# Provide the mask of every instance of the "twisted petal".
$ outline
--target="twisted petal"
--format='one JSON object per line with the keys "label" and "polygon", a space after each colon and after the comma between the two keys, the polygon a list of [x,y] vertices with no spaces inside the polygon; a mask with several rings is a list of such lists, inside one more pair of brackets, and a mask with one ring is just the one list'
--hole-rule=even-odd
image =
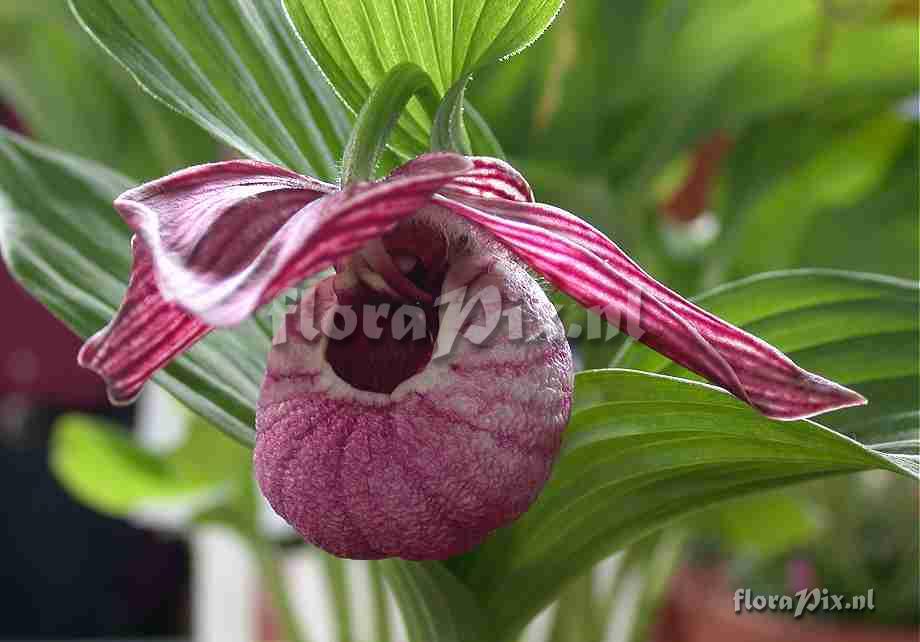
{"label": "twisted petal", "polygon": [[164,300],[157,286],[150,252],[144,242],[135,236],[132,240],[133,266],[130,282],[120,309],[108,325],[93,336],[83,345],[78,356],[79,365],[95,371],[105,380],[110,401],[116,405],[124,405],[134,400],[145,382],[154,372],[206,334],[211,328],[174,304]]}
{"label": "twisted petal", "polygon": [[853,391],[801,369],[772,346],[694,305],[652,278],[601,233],[574,215],[547,205],[473,196],[450,187],[443,192],[452,198],[439,198],[442,205],[485,228],[556,286],[587,307],[599,309],[607,320],[676,362],[727,389],[771,418],[786,420],[800,419],[836,409],[865,403],[865,399]]}
{"label": "twisted petal", "polygon": [[150,375],[213,327],[236,324],[286,288],[323,269],[377,237],[430,201],[436,189],[472,168],[469,161],[454,154],[432,154],[417,160],[415,165],[389,181],[361,184],[331,194],[335,187],[265,163],[236,161],[193,167],[129,191],[117,199],[114,205],[138,235],[131,286],[115,319],[84,346],[80,362],[106,377],[114,401],[130,401]]}

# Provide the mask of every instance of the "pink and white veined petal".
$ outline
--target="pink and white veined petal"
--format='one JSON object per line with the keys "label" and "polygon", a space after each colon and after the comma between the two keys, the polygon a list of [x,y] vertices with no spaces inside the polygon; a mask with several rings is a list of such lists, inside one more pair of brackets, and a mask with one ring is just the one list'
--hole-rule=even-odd
{"label": "pink and white veined petal", "polygon": [[862,396],[842,386],[799,368],[787,357],[765,342],[699,308],[653,279],[601,233],[574,215],[547,205],[477,197],[448,188],[443,193],[453,198],[439,198],[442,205],[484,227],[557,287],[587,307],[600,309],[608,320],[615,323],[644,343],[680,364],[725,388],[769,417],[784,420],[799,419],[841,408],[866,403]]}
{"label": "pink and white veined petal", "polygon": [[[365,243],[386,233],[391,227],[429,202],[433,194],[448,181],[470,170],[470,162],[455,154],[432,154],[418,159],[416,168],[381,182],[358,184],[329,195],[324,192],[335,188],[269,165],[245,162],[257,172],[237,174],[236,180],[226,180],[226,164],[193,168],[128,192],[116,201],[116,207],[151,248],[158,284],[163,295],[211,326],[228,326],[239,322],[283,290],[359,249]],[[266,178],[265,168],[273,168],[276,173]]]}
{"label": "pink and white veined petal", "polygon": [[447,189],[455,190],[468,196],[489,199],[500,199],[515,202],[530,203],[534,201],[533,193],[527,181],[514,167],[502,160],[489,157],[469,157],[473,164],[473,170],[449,183]]}
{"label": "pink and white veined petal", "polygon": [[116,200],[116,207],[137,234],[133,241],[134,259],[130,284],[121,308],[111,322],[84,344],[78,361],[100,374],[106,381],[114,403],[130,403],[150,376],[214,328],[239,322],[282,290],[344,257],[428,203],[433,193],[451,179],[469,170],[471,164],[459,155],[434,154],[422,166],[394,180],[359,185],[331,194],[337,188],[265,163],[237,161],[194,167],[128,191]]}
{"label": "pink and white veined petal", "polygon": [[157,285],[150,252],[142,240],[135,236],[132,240],[133,262],[131,278],[122,304],[110,323],[85,342],[78,356],[79,364],[98,373],[106,383],[109,400],[116,405],[129,404],[136,398],[145,382],[159,369],[209,332],[211,328],[173,303],[164,300]]}
{"label": "pink and white veined petal", "polygon": [[[466,157],[472,164],[473,168],[449,182],[444,189],[463,195],[472,197],[493,198],[523,202],[534,202],[533,192],[523,175],[507,162],[496,158],[481,156]],[[389,177],[394,177],[418,171],[425,171],[425,167],[439,154],[428,154],[414,159],[393,171]]]}
{"label": "pink and white veined petal", "polygon": [[[115,205],[126,221],[138,233],[132,240],[133,261],[131,278],[123,301],[114,318],[84,344],[77,359],[80,364],[98,373],[106,382],[110,400],[117,405],[131,403],[150,376],[209,332],[212,327],[163,295],[153,247],[165,247],[173,254],[186,253],[205,263],[214,254],[244,252],[281,227],[288,218],[311,202],[336,188],[267,163],[235,160],[192,167],[130,190],[117,199]],[[151,228],[166,230],[162,239],[150,234]]]}

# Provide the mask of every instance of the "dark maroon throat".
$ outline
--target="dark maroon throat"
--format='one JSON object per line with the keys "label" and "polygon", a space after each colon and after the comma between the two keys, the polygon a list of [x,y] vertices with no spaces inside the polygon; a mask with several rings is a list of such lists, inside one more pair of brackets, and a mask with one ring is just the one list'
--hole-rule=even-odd
{"label": "dark maroon throat", "polygon": [[[423,324],[421,337],[412,328],[409,316],[396,312],[405,302],[380,297],[368,298],[353,306],[357,319],[356,331],[341,339],[329,339],[326,350],[326,359],[338,376],[355,388],[367,391],[389,394],[403,381],[423,370],[429,362],[434,348],[434,340],[437,335],[437,311],[429,304],[409,303],[418,319],[415,323]],[[370,316],[380,330],[380,338],[371,338],[364,330],[364,323]],[[401,324],[409,330],[402,336],[396,336],[400,323],[393,324],[396,316],[402,316],[404,320]],[[388,314],[377,314],[378,307],[388,303]]]}
{"label": "dark maroon throat", "polygon": [[[415,264],[404,276],[421,291],[428,295],[428,300],[398,298],[376,292],[362,283],[350,291],[337,293],[340,305],[350,307],[357,319],[355,331],[342,338],[329,338],[326,349],[326,359],[337,375],[356,389],[389,394],[402,382],[425,369],[430,361],[438,331],[438,312],[432,303],[439,295],[446,271],[446,244],[441,236],[429,228],[414,224],[401,227],[384,239],[384,245],[394,260],[406,259]],[[366,328],[379,330],[367,333]]]}

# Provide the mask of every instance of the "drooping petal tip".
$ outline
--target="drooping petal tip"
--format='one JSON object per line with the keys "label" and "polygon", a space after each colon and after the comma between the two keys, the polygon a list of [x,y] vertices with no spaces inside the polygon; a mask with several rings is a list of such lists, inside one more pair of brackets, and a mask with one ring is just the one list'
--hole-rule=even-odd
{"label": "drooping petal tip", "polygon": [[810,372],[801,369],[796,366],[801,374],[801,383],[799,387],[791,389],[791,393],[778,397],[775,404],[758,409],[766,416],[772,419],[782,421],[794,421],[813,417],[844,408],[867,405],[868,401],[863,395],[842,385]]}
{"label": "drooping petal tip", "polygon": [[847,407],[865,404],[866,400],[856,392],[800,368],[776,348],[708,312],[659,283],[627,256],[615,243],[581,219],[559,208],[468,187],[463,181],[454,181],[441,192],[438,203],[486,230],[551,283],[589,309],[597,310],[606,320],[665,356],[720,386],[769,417],[782,420],[800,419]]}
{"label": "drooping petal tip", "polygon": [[128,405],[136,399],[144,383],[159,369],[210,331],[210,327],[162,297],[156,282],[150,252],[145,243],[135,236],[132,240],[133,262],[129,284],[120,308],[109,323],[85,342],[78,353],[78,364],[95,372],[105,381],[109,400],[114,405]]}

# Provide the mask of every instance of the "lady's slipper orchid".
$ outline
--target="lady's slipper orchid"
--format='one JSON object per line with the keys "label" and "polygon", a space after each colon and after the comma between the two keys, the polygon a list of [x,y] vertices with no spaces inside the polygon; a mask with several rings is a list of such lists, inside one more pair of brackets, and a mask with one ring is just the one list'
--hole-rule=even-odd
{"label": "lady's slipper orchid", "polygon": [[[525,264],[585,306],[597,308],[643,342],[736,395],[771,418],[791,420],[865,402],[858,394],[801,369],[771,346],[695,306],[651,278],[606,237],[571,213],[535,202],[525,178],[502,160],[441,152],[417,157],[381,181],[356,184],[343,189],[262,162],[232,161],[194,167],[131,190],[117,199],[114,205],[134,231],[134,269],[125,300],[112,322],[85,344],[79,360],[105,377],[114,403],[131,402],[150,375],[215,327],[234,325],[292,285],[332,265],[338,272],[314,286],[309,297],[316,319],[343,305],[412,303],[423,311],[428,330],[422,338],[306,335],[294,316],[287,316],[284,340],[272,348],[258,406],[255,466],[259,484],[273,507],[309,541],[337,555],[358,558],[442,558],[464,552],[527,509],[546,481],[569,416],[573,383],[572,359],[560,321],[541,288],[524,269]],[[491,288],[501,294],[500,306],[519,309],[524,341],[499,331],[475,342],[461,333],[445,358],[433,357],[444,334],[461,330],[436,307],[439,296],[462,288],[469,295]],[[468,330],[488,312],[483,306],[462,322]]]}

